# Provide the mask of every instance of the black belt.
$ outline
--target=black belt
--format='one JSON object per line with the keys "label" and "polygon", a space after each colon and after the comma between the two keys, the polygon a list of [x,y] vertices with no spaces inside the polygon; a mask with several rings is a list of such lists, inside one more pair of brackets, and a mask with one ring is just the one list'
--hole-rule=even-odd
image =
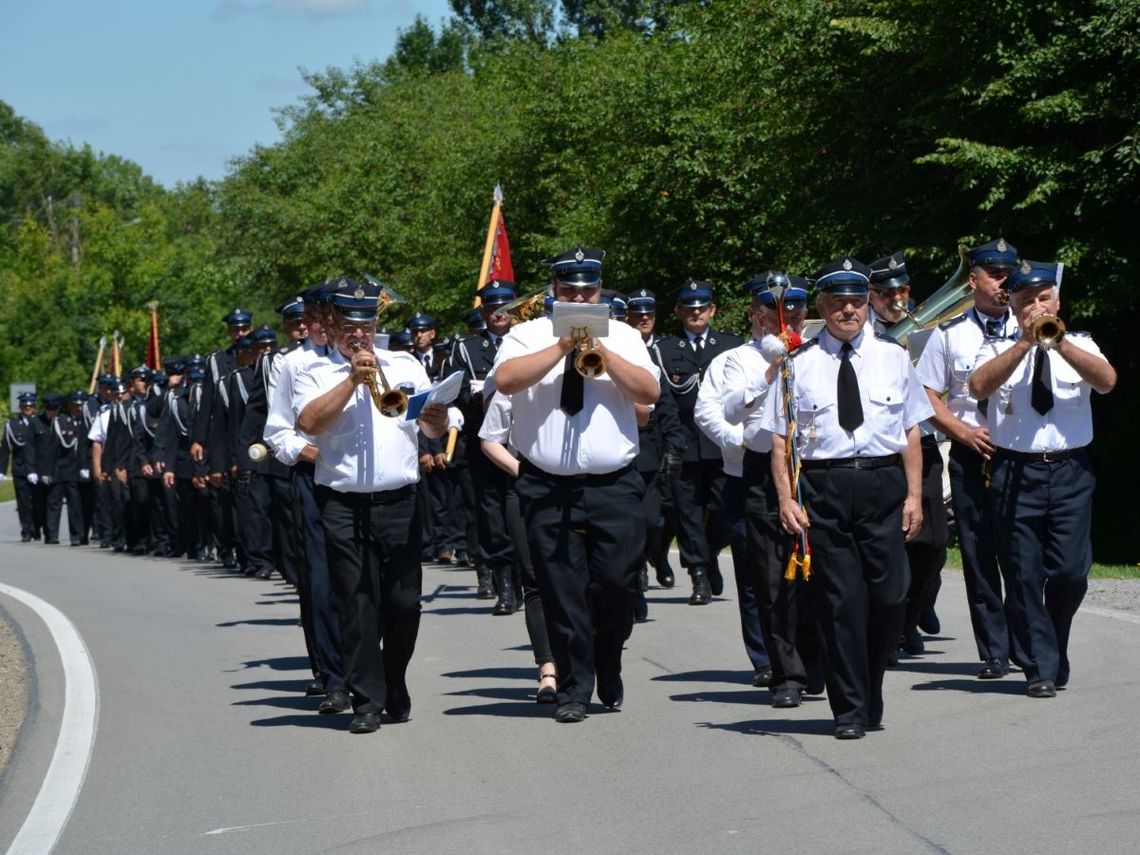
{"label": "black belt", "polygon": [[760,466],[769,467],[771,459],[771,452],[757,452],[749,449],[745,449],[743,461],[743,465],[747,468]]}
{"label": "black belt", "polygon": [[413,496],[416,485],[412,483],[392,490],[367,492],[353,492],[337,490],[323,485],[317,485],[318,491],[326,491],[337,496],[339,500],[348,504],[392,504]]}
{"label": "black belt", "polygon": [[1049,463],[1073,458],[1084,454],[1087,450],[1087,446],[1074,449],[1038,452],[1023,452],[999,448],[995,448],[994,457],[1008,459],[1022,462],[1043,463]]}
{"label": "black belt", "polygon": [[880,457],[858,457],[842,459],[818,460],[800,460],[801,466],[804,470],[822,469],[852,469],[869,470],[898,465],[901,461],[901,454],[894,454]]}
{"label": "black belt", "polygon": [[558,475],[547,472],[524,458],[519,458],[520,475],[527,474],[547,479],[600,484],[611,483],[617,480],[634,469],[634,462],[630,463],[620,469],[611,472],[598,474],[586,473],[567,475]]}

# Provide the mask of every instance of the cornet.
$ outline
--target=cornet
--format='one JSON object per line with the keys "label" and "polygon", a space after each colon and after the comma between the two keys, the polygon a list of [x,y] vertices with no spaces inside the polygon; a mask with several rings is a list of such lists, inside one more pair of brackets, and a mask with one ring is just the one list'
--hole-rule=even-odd
{"label": "cornet", "polygon": [[[389,385],[378,359],[375,365],[376,372],[368,375],[367,387],[375,407],[383,415],[390,418],[401,417],[408,409],[408,396],[404,391],[397,389],[393,390]],[[354,353],[366,348],[366,341],[352,341],[352,348]]]}
{"label": "cornet", "polygon": [[1043,348],[1050,349],[1057,347],[1064,336],[1066,331],[1066,327],[1063,321],[1055,315],[1047,314],[1037,318],[1033,326],[1033,333],[1036,343]]}
{"label": "cornet", "polygon": [[597,348],[593,338],[589,334],[589,327],[577,327],[572,329],[572,334],[577,352],[574,362],[575,370],[582,376],[586,378],[593,378],[603,375],[607,369],[605,357]]}

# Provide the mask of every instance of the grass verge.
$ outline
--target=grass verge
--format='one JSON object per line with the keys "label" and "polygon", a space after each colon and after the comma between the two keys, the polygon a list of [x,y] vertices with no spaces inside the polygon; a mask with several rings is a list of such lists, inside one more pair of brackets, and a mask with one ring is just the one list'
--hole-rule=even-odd
{"label": "grass verge", "polygon": [[[1089,574],[1090,578],[1113,579],[1140,579],[1140,565],[1130,565],[1102,564],[1094,562]],[[946,567],[958,568],[962,567],[960,550],[952,546],[948,551],[946,562]]]}

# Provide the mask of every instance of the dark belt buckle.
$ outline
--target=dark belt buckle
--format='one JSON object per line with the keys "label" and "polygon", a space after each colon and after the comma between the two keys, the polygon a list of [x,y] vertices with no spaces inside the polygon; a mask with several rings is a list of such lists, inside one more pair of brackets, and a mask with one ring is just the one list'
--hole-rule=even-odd
{"label": "dark belt buckle", "polygon": [[854,457],[852,460],[852,468],[859,470],[870,469],[872,468],[870,459],[858,457]]}

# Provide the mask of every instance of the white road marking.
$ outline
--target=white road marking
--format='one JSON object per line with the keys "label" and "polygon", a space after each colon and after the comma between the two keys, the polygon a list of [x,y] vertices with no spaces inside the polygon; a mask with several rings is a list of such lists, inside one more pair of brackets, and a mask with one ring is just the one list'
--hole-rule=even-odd
{"label": "white road marking", "polygon": [[87,647],[73,623],[57,608],[28,592],[0,583],[0,592],[21,602],[33,610],[47,626],[59,651],[64,673],[64,704],[59,735],[51,761],[37,797],[8,851],[8,855],[43,855],[54,848],[76,803],[89,764],[98,717],[99,703],[96,675]]}

